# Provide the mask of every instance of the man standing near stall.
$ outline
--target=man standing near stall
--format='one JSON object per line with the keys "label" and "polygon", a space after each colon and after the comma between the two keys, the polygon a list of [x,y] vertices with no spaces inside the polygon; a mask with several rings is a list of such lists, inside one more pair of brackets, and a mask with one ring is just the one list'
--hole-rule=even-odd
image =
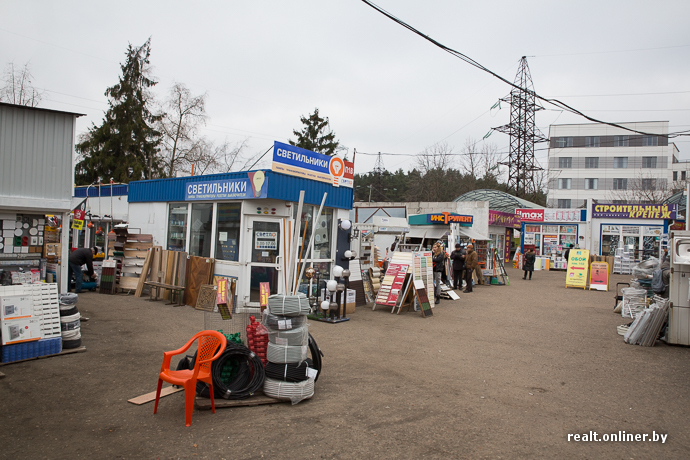
{"label": "man standing near stall", "polygon": [[469,293],[473,292],[472,285],[472,275],[476,268],[478,264],[478,256],[474,249],[472,244],[469,244],[466,249],[467,249],[465,260],[465,280],[467,284],[465,288],[464,293]]}
{"label": "man standing near stall", "polygon": [[462,289],[464,274],[465,259],[466,255],[460,244],[456,244],[455,249],[450,255],[450,259],[452,260],[453,276],[453,281],[454,289]]}
{"label": "man standing near stall", "polygon": [[93,279],[97,278],[97,276],[94,272],[93,267],[93,257],[99,250],[95,247],[91,248],[80,248],[73,251],[69,256],[69,278],[73,274],[75,278],[75,293],[79,293],[82,292],[82,280],[83,282],[82,266],[86,265],[89,276]]}

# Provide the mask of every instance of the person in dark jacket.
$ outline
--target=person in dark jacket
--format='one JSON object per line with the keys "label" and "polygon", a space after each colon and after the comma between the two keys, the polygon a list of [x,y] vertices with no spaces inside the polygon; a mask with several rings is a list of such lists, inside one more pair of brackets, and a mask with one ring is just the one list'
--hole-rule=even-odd
{"label": "person in dark jacket", "polygon": [[432,254],[433,270],[435,285],[434,291],[435,299],[435,304],[440,304],[440,299],[441,285],[444,268],[446,254],[441,245],[437,243],[435,243],[432,248]]}
{"label": "person in dark jacket", "polygon": [[532,273],[534,270],[534,266],[536,258],[536,254],[533,249],[529,249],[524,257],[523,266],[524,274],[523,279],[527,279],[528,272],[530,281],[532,277]]}
{"label": "person in dark jacket", "polygon": [[574,248],[574,244],[570,244],[568,248],[566,249],[564,253],[564,257],[566,264],[568,263],[570,250]]}
{"label": "person in dark jacket", "polygon": [[465,277],[466,285],[464,293],[469,293],[473,292],[472,281],[472,275],[478,265],[478,256],[474,249],[472,244],[468,244],[466,249],[465,268]]}
{"label": "person in dark jacket", "polygon": [[466,253],[462,248],[460,244],[455,244],[455,250],[450,254],[450,258],[452,261],[453,275],[453,279],[454,289],[462,289],[463,280],[464,276],[464,270]]}
{"label": "person in dark jacket", "polygon": [[82,284],[83,276],[81,267],[86,264],[87,268],[88,274],[93,280],[97,277],[93,269],[93,257],[98,251],[96,247],[91,248],[80,248],[73,251],[69,256],[69,279],[74,274],[75,282],[75,292],[78,293],[82,292]]}

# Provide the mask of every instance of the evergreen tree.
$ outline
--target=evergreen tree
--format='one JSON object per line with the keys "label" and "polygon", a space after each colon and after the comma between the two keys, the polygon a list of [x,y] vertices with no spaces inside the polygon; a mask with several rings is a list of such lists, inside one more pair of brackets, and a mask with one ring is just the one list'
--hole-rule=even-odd
{"label": "evergreen tree", "polygon": [[301,132],[293,129],[293,134],[297,137],[297,141],[289,140],[289,144],[319,153],[325,154],[330,156],[334,155],[339,145],[339,141],[335,140],[335,135],[330,129],[328,117],[324,118],[319,116],[319,109],[315,108],[314,113],[306,117],[301,117],[300,120],[304,126]]}
{"label": "evergreen tree", "polygon": [[98,180],[108,181],[111,177],[116,182],[126,183],[133,180],[149,179],[163,176],[163,170],[159,152],[160,134],[154,127],[163,115],[154,115],[149,108],[153,97],[148,89],[158,83],[149,77],[150,37],[141,47],[128,46],[126,62],[121,65],[122,74],[117,84],[107,89],[105,93],[109,100],[109,107],[100,127],[93,125],[75,148],[83,159],[77,164],[75,177],[78,184],[88,184]]}

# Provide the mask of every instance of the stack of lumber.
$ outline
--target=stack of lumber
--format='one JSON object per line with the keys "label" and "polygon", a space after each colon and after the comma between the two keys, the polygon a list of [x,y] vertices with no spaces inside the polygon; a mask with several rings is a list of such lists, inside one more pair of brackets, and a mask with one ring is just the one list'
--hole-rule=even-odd
{"label": "stack of lumber", "polygon": [[[141,297],[146,288],[144,284],[145,281],[152,281],[177,286],[185,286],[186,280],[186,267],[188,256],[186,252],[162,250],[160,246],[155,246],[149,250],[142,267],[142,270],[136,290],[135,295]],[[170,300],[170,290],[164,289],[162,292],[163,299]]]}

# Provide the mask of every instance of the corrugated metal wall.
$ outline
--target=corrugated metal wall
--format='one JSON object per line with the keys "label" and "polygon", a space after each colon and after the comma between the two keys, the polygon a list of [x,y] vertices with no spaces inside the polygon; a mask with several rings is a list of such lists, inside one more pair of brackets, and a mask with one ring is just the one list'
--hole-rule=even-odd
{"label": "corrugated metal wall", "polygon": [[[286,175],[269,171],[265,171],[268,183],[268,198],[297,202],[301,190],[305,190],[305,203],[320,205],[324,193],[328,193],[327,200],[325,206],[334,208],[351,209],[353,205],[354,189],[346,187],[334,187],[330,184]],[[129,182],[128,202],[176,202],[185,201],[185,185],[189,182],[198,182],[246,178],[246,172],[220,174]]]}
{"label": "corrugated metal wall", "polygon": [[73,189],[72,176],[73,166],[72,162],[75,114],[47,111],[0,104],[0,196],[6,198],[17,198],[63,200],[71,201]]}
{"label": "corrugated metal wall", "polygon": [[111,186],[112,188],[112,196],[126,196],[128,193],[128,188],[127,184],[119,184],[115,185],[101,185],[100,196],[99,193],[98,186],[85,186],[75,187],[74,192],[74,197],[86,197],[88,192],[88,197],[107,197],[111,196]]}

